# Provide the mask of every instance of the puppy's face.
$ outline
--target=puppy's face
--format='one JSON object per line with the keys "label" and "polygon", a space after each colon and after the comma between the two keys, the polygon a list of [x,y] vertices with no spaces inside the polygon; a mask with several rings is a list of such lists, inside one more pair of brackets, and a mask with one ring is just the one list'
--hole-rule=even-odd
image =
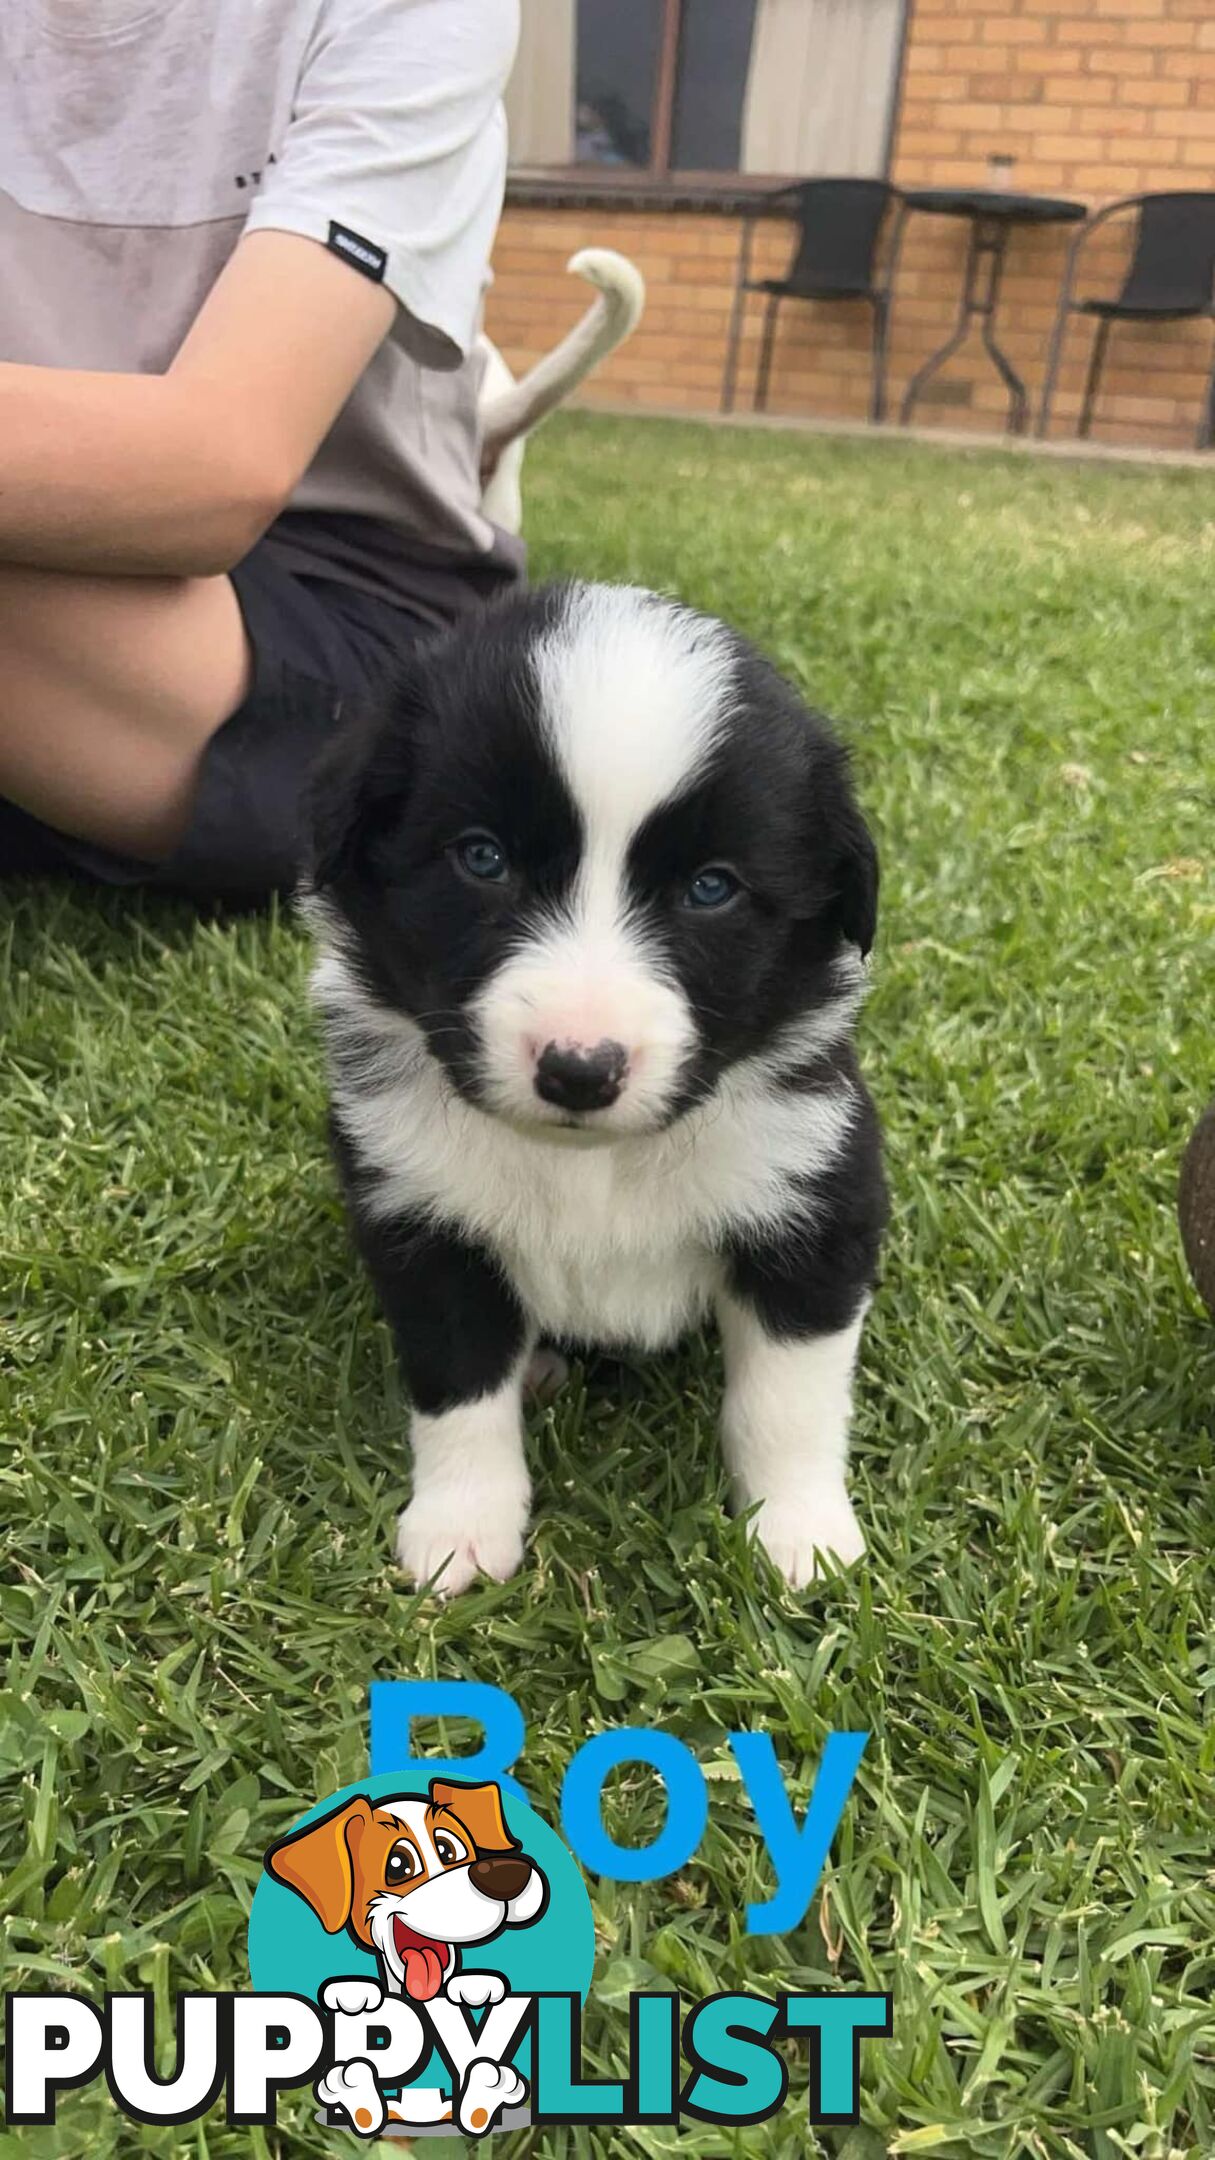
{"label": "puppy's face", "polygon": [[536,1919],[547,1901],[544,1878],[508,1832],[495,1786],[465,1786],[435,1781],[428,1799],[391,1796],[373,1804],[363,1796],[278,1844],[267,1857],[268,1871],[306,1899],[330,1933],[346,1927],[358,1942],[377,1953],[393,1989],[417,2001],[431,2000],[455,1970],[459,1947],[489,1940],[503,1929]]}
{"label": "puppy's face", "polygon": [[317,788],[313,884],[344,952],[370,995],[412,1017],[459,1092],[490,1114],[551,1138],[606,1139],[660,1128],[709,1095],[728,1066],[779,1042],[821,1047],[853,1002],[858,958],[873,939],[877,863],[850,791],[843,753],[772,669],[720,624],[633,589],[572,586],[517,597],[427,649],[386,709],[338,743]]}

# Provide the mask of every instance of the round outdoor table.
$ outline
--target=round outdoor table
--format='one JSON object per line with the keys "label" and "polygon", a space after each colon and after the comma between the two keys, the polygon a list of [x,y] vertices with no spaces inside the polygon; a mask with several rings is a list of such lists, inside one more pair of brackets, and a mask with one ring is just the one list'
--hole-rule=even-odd
{"label": "round outdoor table", "polygon": [[970,229],[965,278],[957,322],[950,337],[913,376],[903,397],[899,420],[905,425],[923,388],[964,342],[972,319],[981,319],[983,344],[1009,390],[1008,432],[1023,433],[1028,423],[1029,402],[1025,384],[995,339],[993,327],[1008,239],[1014,225],[1078,223],[1087,215],[1085,205],[1066,199],[983,189],[930,188],[905,191],[904,210],[967,219]]}

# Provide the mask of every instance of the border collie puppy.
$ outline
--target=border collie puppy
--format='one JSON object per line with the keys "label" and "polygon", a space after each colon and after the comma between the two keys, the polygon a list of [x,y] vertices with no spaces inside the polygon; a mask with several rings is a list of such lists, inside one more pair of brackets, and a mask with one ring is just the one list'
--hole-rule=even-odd
{"label": "border collie puppy", "polygon": [[813,1578],[817,1553],[854,1561],[864,1542],[844,1484],[852,1377],[886,1214],[878,1124],[850,1045],[876,913],[877,862],[838,743],[761,656],[719,622],[641,590],[572,583],[518,594],[423,648],[389,697],[345,726],[318,778],[306,905],[321,944],[314,979],[331,1061],[333,1142],[357,1241],[391,1326],[412,1408],[413,1499],[399,1519],[397,1558],[412,1577],[453,1595],[481,1571],[506,1579],[520,1566],[531,1501],[521,1425],[524,1378],[540,1340],[658,1347],[715,1312],[725,1347],[723,1446],[736,1494],[773,1560],[795,1587]]}

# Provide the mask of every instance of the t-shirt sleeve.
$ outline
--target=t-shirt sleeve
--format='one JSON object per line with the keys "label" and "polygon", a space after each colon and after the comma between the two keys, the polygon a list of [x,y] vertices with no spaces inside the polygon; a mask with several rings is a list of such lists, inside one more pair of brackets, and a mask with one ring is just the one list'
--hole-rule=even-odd
{"label": "t-shirt sleeve", "polygon": [[427,366],[456,366],[474,343],[491,247],[501,209],[506,165],[506,126],[501,99],[518,36],[518,0],[324,0],[304,60],[289,125],[266,172],[244,230],[287,230],[317,240],[359,273],[385,284],[400,304],[395,335]]}

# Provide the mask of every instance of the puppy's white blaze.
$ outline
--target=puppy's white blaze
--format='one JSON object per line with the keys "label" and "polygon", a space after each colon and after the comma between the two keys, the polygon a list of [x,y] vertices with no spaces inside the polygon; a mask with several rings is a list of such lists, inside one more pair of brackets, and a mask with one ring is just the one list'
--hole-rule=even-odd
{"label": "puppy's white blaze", "polygon": [[635,590],[592,586],[578,590],[533,655],[543,729],[583,823],[583,855],[569,900],[491,980],[477,1004],[483,1080],[491,1105],[505,1116],[550,1123],[560,1114],[541,1105],[534,1092],[531,1044],[621,1042],[629,1055],[622,1098],[598,1119],[603,1131],[639,1130],[662,1116],[698,1036],[688,1002],[631,918],[625,871],[630,842],[652,812],[684,791],[701,767],[728,712],[733,663],[723,629]]}
{"label": "puppy's white blaze", "polygon": [[391,1815],[395,1820],[426,1837],[425,1826],[426,1801],[413,1797],[399,1797],[393,1796],[377,1801],[376,1805],[379,1812]]}
{"label": "puppy's white blaze", "polygon": [[418,1847],[427,1875],[441,1872],[442,1866],[427,1825],[427,1802],[419,1798],[405,1797],[392,1797],[376,1803],[378,1810],[389,1815],[410,1831]]}
{"label": "puppy's white blaze", "polygon": [[730,642],[722,626],[636,588],[587,585],[569,596],[559,622],[539,641],[533,657],[544,727],[570,790],[584,818],[590,856],[619,856],[652,810],[684,791],[704,762],[730,711],[734,673]]}

